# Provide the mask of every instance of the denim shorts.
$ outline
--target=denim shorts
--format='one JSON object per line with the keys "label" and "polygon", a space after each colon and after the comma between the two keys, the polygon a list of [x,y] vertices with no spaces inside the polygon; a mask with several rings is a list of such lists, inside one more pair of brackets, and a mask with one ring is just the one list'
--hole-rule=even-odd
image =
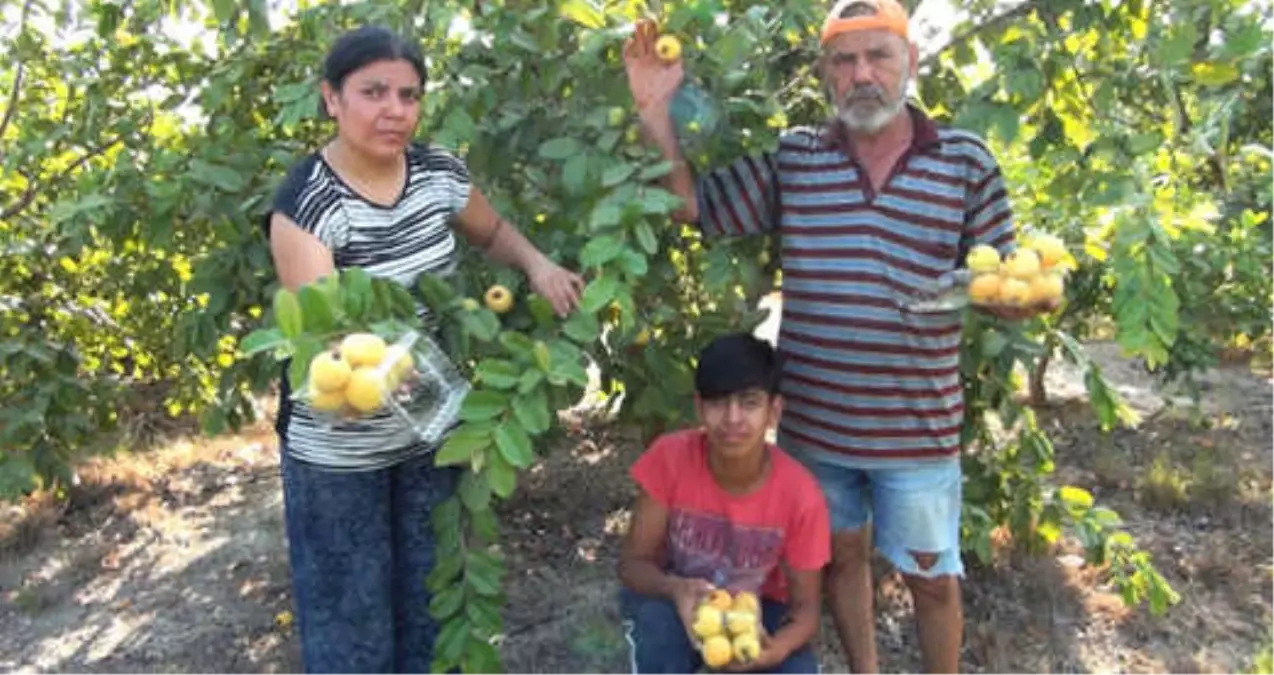
{"label": "denim shorts", "polygon": [[[803,462],[814,474],[824,491],[829,510],[833,532],[858,530],[871,523],[874,546],[902,573],[927,577],[952,575],[963,576],[964,570],[960,554],[960,532],[962,497],[962,474],[959,460],[953,460],[896,468],[867,469],[846,467],[824,460],[802,457]],[[911,553],[937,553],[937,562],[923,570]]]}

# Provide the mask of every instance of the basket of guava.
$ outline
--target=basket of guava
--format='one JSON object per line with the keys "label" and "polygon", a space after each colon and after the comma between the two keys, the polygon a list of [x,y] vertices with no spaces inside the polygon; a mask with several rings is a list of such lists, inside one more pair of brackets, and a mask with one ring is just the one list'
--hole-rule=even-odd
{"label": "basket of guava", "polygon": [[362,270],[349,268],[292,291],[281,287],[273,297],[272,325],[252,332],[244,339],[240,350],[247,355],[270,351],[277,360],[288,362],[287,375],[292,401],[309,407],[311,416],[329,425],[354,424],[371,418],[395,416],[412,427],[424,443],[436,444],[457,421],[459,409],[471,386],[432,337],[420,315],[420,306],[408,289],[393,281],[375,278]]}

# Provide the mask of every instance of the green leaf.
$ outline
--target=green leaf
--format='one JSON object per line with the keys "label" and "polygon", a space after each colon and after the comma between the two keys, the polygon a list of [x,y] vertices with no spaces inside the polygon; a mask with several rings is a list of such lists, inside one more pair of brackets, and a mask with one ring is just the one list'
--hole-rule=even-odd
{"label": "green leaf", "polygon": [[577,311],[563,324],[562,330],[569,338],[583,344],[593,343],[600,335],[600,326],[595,314],[585,313]]}
{"label": "green leaf", "polygon": [[359,319],[365,316],[372,308],[374,304],[374,295],[371,276],[364,270],[360,268],[349,268],[341,273],[339,281],[340,285],[343,290],[343,302],[345,313],[353,319]]}
{"label": "green leaf", "polygon": [[200,182],[227,192],[238,193],[245,189],[247,182],[246,177],[238,171],[230,168],[210,163],[200,159],[195,159],[191,161],[190,173],[191,177]]}
{"label": "green leaf", "polygon": [[580,154],[584,152],[585,148],[580,142],[573,138],[567,137],[559,137],[544,142],[539,148],[539,154],[542,158],[550,160],[564,160],[572,156]]}
{"label": "green leaf", "polygon": [[490,463],[487,467],[487,479],[490,483],[490,491],[502,499],[508,499],[513,494],[513,490],[517,489],[517,471],[513,470],[513,466],[507,463],[503,454],[490,456]]}
{"label": "green leaf", "polygon": [[643,277],[647,274],[649,267],[645,256],[631,249],[625,249],[617,258],[619,266],[629,278],[636,279]]}
{"label": "green leaf", "polygon": [[509,389],[516,386],[523,371],[518,365],[504,359],[488,358],[482,360],[475,369],[475,374],[482,383],[498,389]]}
{"label": "green leaf", "polygon": [[466,581],[471,588],[481,595],[490,597],[497,596],[500,592],[500,582],[502,574],[501,566],[488,554],[482,551],[473,551],[468,554],[465,567],[465,575]]}
{"label": "green leaf", "polygon": [[452,302],[457,296],[455,290],[446,282],[433,274],[422,273],[417,280],[417,287],[427,307],[433,312],[440,312]]}
{"label": "green leaf", "polygon": [[619,279],[612,277],[598,277],[588,284],[581,297],[579,311],[588,314],[593,314],[605,307],[614,299],[619,287]]}
{"label": "green leaf", "polygon": [[474,138],[476,130],[476,126],[472,117],[462,108],[457,107],[450,110],[443,122],[442,127],[448,143],[458,145],[466,144]]}
{"label": "green leaf", "polygon": [[514,331],[508,331],[501,334],[500,341],[503,347],[512,355],[526,362],[533,362],[534,358],[535,342],[529,337],[522,333]]}
{"label": "green leaf", "polygon": [[494,673],[505,672],[502,664],[498,650],[487,641],[479,640],[470,640],[464,655],[463,669],[465,673]]}
{"label": "green leaf", "polygon": [[304,319],[305,331],[311,333],[321,333],[331,330],[335,323],[335,317],[327,296],[311,284],[299,288],[298,297]]}
{"label": "green leaf", "polygon": [[983,357],[989,359],[994,358],[1002,353],[1009,343],[1009,339],[1002,333],[998,331],[988,331],[984,336],[982,344],[982,353]]}
{"label": "green leaf", "polygon": [[0,498],[8,500],[15,500],[26,494],[33,487],[37,485],[37,474],[34,466],[26,456],[6,452],[0,455]]}
{"label": "green leaf", "polygon": [[300,392],[304,390],[310,362],[327,347],[317,337],[303,333],[293,340],[293,352],[289,366],[289,384],[293,392]]}
{"label": "green leaf", "polygon": [[1170,24],[1171,35],[1167,38],[1159,41],[1155,54],[1157,65],[1163,68],[1170,68],[1189,59],[1193,53],[1198,37],[1197,28],[1191,23],[1183,21]]}
{"label": "green leaf", "polygon": [[[470,626],[464,615],[459,615],[449,620],[444,622],[440,631],[435,645],[436,651],[436,658],[446,663],[457,663],[463,655],[464,648],[468,641],[470,630]],[[434,672],[442,672],[440,669]]]}
{"label": "green leaf", "polygon": [[611,165],[604,170],[602,176],[602,183],[603,187],[610,188],[618,185],[624,182],[630,178],[636,170],[634,166],[628,163],[620,163]]}
{"label": "green leaf", "polygon": [[645,219],[637,223],[634,230],[639,246],[649,255],[654,255],[658,250],[658,240],[650,225]]}
{"label": "green leaf", "polygon": [[260,352],[273,350],[286,345],[289,341],[278,328],[267,328],[253,331],[243,338],[239,345],[239,350],[244,354],[249,356]]}
{"label": "green leaf", "polygon": [[464,586],[457,584],[444,588],[433,595],[430,601],[429,608],[430,615],[436,620],[441,621],[452,617],[462,609],[465,599]]}
{"label": "green leaf", "polygon": [[591,229],[595,231],[620,224],[622,217],[622,212],[620,208],[617,204],[607,201],[603,201],[594,208],[589,219],[589,225]]}
{"label": "green leaf", "polygon": [[[499,633],[503,622],[501,612],[503,604],[499,596],[492,597],[473,595],[466,604],[466,613],[472,625],[480,630],[484,630],[492,634]],[[499,672],[497,671],[479,671],[483,672]]]}
{"label": "green leaf", "polygon": [[273,305],[274,320],[286,337],[293,340],[303,332],[303,317],[301,307],[295,293],[285,288],[281,288],[274,294]]}
{"label": "green leaf", "polygon": [[465,465],[471,464],[473,456],[489,447],[492,442],[492,432],[490,427],[466,424],[453,431],[437,452],[435,459],[435,466]]}
{"label": "green leaf", "polygon": [[581,194],[587,189],[588,169],[588,157],[583,154],[576,154],[567,159],[562,172],[562,183],[569,194],[576,195]]}
{"label": "green leaf", "polygon": [[462,475],[457,490],[462,503],[468,511],[475,512],[484,510],[489,507],[491,496],[491,487],[485,471],[481,472],[465,471]]}
{"label": "green leaf", "polygon": [[509,405],[509,395],[498,391],[482,389],[474,389],[466,397],[461,407],[459,414],[460,419],[471,422],[489,420],[503,413]]}
{"label": "green leaf", "polygon": [[521,469],[529,468],[535,459],[531,439],[519,422],[514,418],[506,421],[495,431],[495,439],[496,445],[504,459],[512,466]]}
{"label": "green leaf", "polygon": [[461,554],[440,556],[426,579],[426,585],[429,591],[434,594],[440,593],[445,589],[453,586],[462,588],[462,586],[454,583],[462,570],[464,558]]}
{"label": "green leaf", "polygon": [[535,365],[543,372],[549,372],[551,364],[551,354],[547,345],[541,341],[536,341],[533,348]]}
{"label": "green leaf", "polygon": [[642,194],[641,200],[642,212],[648,215],[664,215],[671,214],[683,204],[683,199],[665,190],[656,188],[646,188]]}
{"label": "green leaf", "polygon": [[663,177],[671,173],[674,167],[673,163],[666,160],[664,160],[646,167],[638,174],[638,180],[643,181],[648,181]]}
{"label": "green leaf", "polygon": [[620,254],[625,248],[624,242],[619,238],[609,235],[605,235],[591,239],[580,252],[579,259],[581,265],[588,267],[600,267]]}
{"label": "green leaf", "polygon": [[537,294],[532,294],[527,301],[528,308],[538,327],[546,329],[552,329],[556,324],[556,314],[552,307],[551,303],[545,298]]}
{"label": "green leaf", "polygon": [[565,0],[559,8],[560,15],[586,28],[593,29],[603,28],[605,24],[605,18],[601,11],[595,8],[585,0]]}
{"label": "green leaf", "polygon": [[518,394],[525,394],[533,390],[540,385],[543,380],[543,373],[536,370],[528,370],[523,373],[518,385]]}
{"label": "green leaf", "polygon": [[483,308],[463,314],[461,320],[465,331],[482,342],[489,342],[495,339],[500,333],[500,323],[498,318],[490,309]]}
{"label": "green leaf", "polygon": [[514,398],[512,406],[515,417],[525,430],[534,435],[538,435],[548,431],[551,421],[546,398],[543,387],[526,394],[520,394]]}

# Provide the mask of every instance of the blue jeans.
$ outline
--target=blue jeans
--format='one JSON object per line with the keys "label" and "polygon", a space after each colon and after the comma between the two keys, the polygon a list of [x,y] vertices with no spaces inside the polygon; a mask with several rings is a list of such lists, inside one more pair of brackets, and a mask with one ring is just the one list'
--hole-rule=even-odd
{"label": "blue jeans", "polygon": [[[963,577],[964,569],[960,553],[960,527],[962,503],[962,475],[959,461],[955,460],[904,468],[856,469],[817,459],[802,457],[803,461],[819,481],[827,501],[833,532],[858,530],[871,523],[874,546],[902,573],[926,577],[949,576]],[[937,555],[935,563],[926,569],[920,567],[912,553],[932,553]]]}
{"label": "blue jeans", "polygon": [[[620,593],[621,612],[626,625],[633,673],[694,673],[704,666],[700,653],[693,646],[674,604],[666,599],[642,595],[625,588]],[[809,644],[794,652],[771,673],[819,673],[819,663]],[[787,605],[762,598],[762,623],[771,635],[782,627],[787,614]]]}
{"label": "blue jeans", "polygon": [[430,596],[424,582],[434,563],[435,545],[429,516],[432,508],[454,492],[457,476],[455,470],[434,468],[432,453],[389,468],[363,472],[335,472],[291,458],[284,449],[281,463],[293,590],[304,667],[307,672],[384,673],[389,672],[429,672],[439,625],[429,616]]}

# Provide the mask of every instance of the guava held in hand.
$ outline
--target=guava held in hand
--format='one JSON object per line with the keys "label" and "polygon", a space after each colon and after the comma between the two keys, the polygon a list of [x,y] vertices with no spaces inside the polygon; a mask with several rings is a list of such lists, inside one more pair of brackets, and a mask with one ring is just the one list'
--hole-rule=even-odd
{"label": "guava held in hand", "polygon": [[[368,332],[355,332],[345,336],[338,345],[315,356],[309,364],[307,399],[310,406],[316,410],[346,416],[370,413],[382,407],[387,396],[402,380],[414,371],[414,360],[409,352],[389,347],[382,337]],[[389,357],[394,359],[393,365],[387,369],[380,367]]]}
{"label": "guava held in hand", "polygon": [[678,38],[672,35],[662,35],[656,42],[655,48],[656,53],[660,60],[666,63],[674,63],[680,58],[682,51],[682,47]]}
{"label": "guava held in hand", "polygon": [[1008,254],[1002,261],[994,248],[984,245],[974,246],[966,258],[965,265],[974,275],[967,289],[971,304],[984,307],[1027,308],[1047,309],[1057,307],[1065,295],[1066,269],[1074,264],[1062,240],[1057,236],[1045,233],[1033,233],[1024,236],[1021,247]]}

